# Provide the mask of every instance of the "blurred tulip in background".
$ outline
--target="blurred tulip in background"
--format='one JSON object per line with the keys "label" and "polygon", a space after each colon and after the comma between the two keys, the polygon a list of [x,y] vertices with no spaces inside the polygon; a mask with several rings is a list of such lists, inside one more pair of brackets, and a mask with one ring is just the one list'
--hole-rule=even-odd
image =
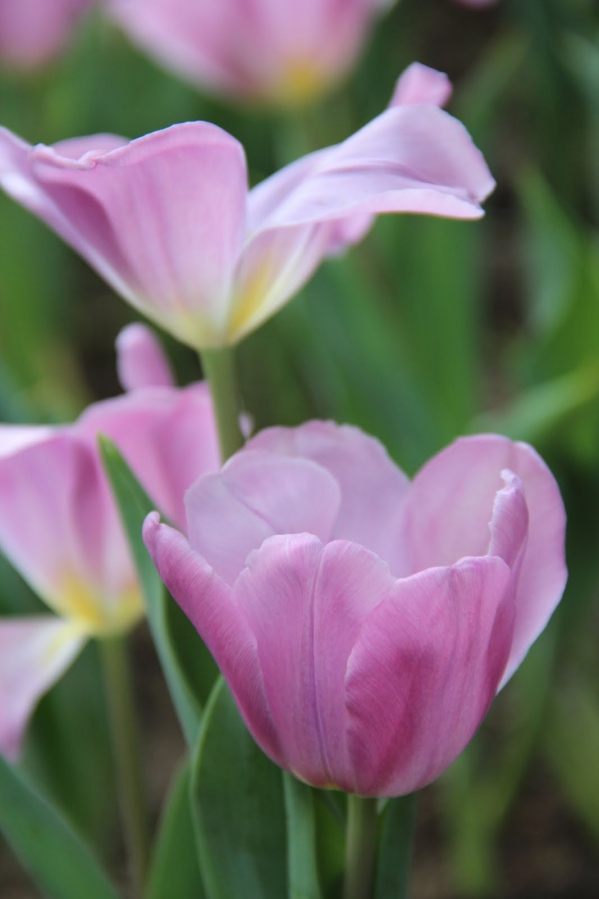
{"label": "blurred tulip in background", "polygon": [[370,796],[396,796],[416,791],[440,775],[472,739],[498,689],[519,665],[561,598],[566,579],[564,552],[565,513],[557,483],[533,448],[492,434],[460,439],[429,461],[410,483],[377,441],[354,428],[313,421],[296,429],[274,428],[261,432],[217,474],[202,476],[186,496],[188,538],[160,522],[157,512],[147,518],[143,537],[161,576],[216,658],[254,738],[275,762],[309,783]]}
{"label": "blurred tulip in background", "polygon": [[138,45],[166,67],[208,90],[242,100],[251,100],[287,108],[291,105],[310,101],[344,77],[355,62],[367,38],[374,19],[389,3],[383,0],[291,0],[166,0],[112,0],[108,10]]}
{"label": "blurred tulip in background", "polygon": [[36,68],[48,63],[63,51],[70,36],[80,17],[97,0],[0,0],[0,66],[12,67],[22,69]]}

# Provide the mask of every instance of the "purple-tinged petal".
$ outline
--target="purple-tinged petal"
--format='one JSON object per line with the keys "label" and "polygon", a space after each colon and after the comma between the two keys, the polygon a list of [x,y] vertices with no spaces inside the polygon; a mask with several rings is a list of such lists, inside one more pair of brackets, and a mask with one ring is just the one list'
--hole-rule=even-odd
{"label": "purple-tinged petal", "polygon": [[272,537],[248,558],[248,564],[234,586],[234,591],[256,637],[267,699],[288,767],[298,776],[320,787],[334,786],[345,788],[351,785],[352,768],[347,755],[345,736],[347,719],[344,703],[344,678],[347,661],[365,619],[376,604],[388,596],[394,585],[388,566],[366,549],[345,541],[336,541],[325,546],[314,536],[302,535]]}
{"label": "purple-tinged petal", "polygon": [[73,623],[49,616],[40,617],[5,619],[0,622],[0,753],[13,762],[18,757],[27,723],[39,698],[55,683],[71,663],[82,647],[87,637]]}
{"label": "purple-tinged petal", "polygon": [[393,107],[403,105],[426,104],[442,107],[449,101],[452,93],[452,85],[447,75],[420,63],[414,62],[404,71],[397,81],[393,95],[389,105]]}
{"label": "purple-tinged petal", "polygon": [[114,441],[137,477],[162,512],[179,527],[185,528],[184,493],[200,475],[217,470],[220,464],[218,440],[211,399],[207,385],[198,383],[181,390],[163,387],[137,389],[129,394],[89,406],[75,426],[77,432],[85,436],[95,447],[97,434],[101,432]]}
{"label": "purple-tinged petal", "polygon": [[50,426],[0,424],[0,459],[19,451],[29,446],[45,440],[51,436],[56,430]]}
{"label": "purple-tinged petal", "polygon": [[167,526],[160,524],[158,513],[150,513],[144,524],[143,533],[144,542],[164,583],[203,639],[227,681],[244,719],[259,743],[275,762],[284,765],[278,737],[273,727],[264,688],[258,656],[256,640],[243,610],[233,592],[202,557],[193,551],[182,534]]}
{"label": "purple-tinged petal", "polygon": [[154,332],[145,325],[138,323],[133,323],[122,329],[116,340],[117,362],[117,371],[120,383],[125,391],[130,391],[145,387],[174,387],[174,381],[172,371],[163,349]]}
{"label": "purple-tinged petal", "polygon": [[323,467],[333,475],[341,490],[341,504],[330,538],[353,541],[369,549],[389,564],[392,574],[397,577],[411,573],[410,560],[406,553],[403,530],[403,512],[410,485],[406,476],[391,460],[381,443],[354,427],[337,425],[331,422],[311,421],[295,429],[275,427],[264,430],[251,440],[247,448],[310,460]]}
{"label": "purple-tinged petal", "polygon": [[25,70],[46,64],[62,51],[78,19],[95,0],[1,0],[0,5],[0,64],[6,65]]}
{"label": "purple-tinged petal", "polygon": [[259,548],[265,539],[276,534],[311,533],[324,541],[328,540],[339,510],[340,494],[336,481],[326,470],[308,460],[282,458],[268,453],[244,451],[231,458],[220,474],[207,475],[199,479],[186,494],[188,533],[191,546],[206,559],[224,581],[232,585],[243,568],[250,550]]}
{"label": "purple-tinged petal", "polygon": [[529,517],[528,542],[519,577],[516,599],[517,615],[512,651],[506,673],[506,679],[517,668],[530,646],[542,631],[562,595],[567,576],[564,553],[565,511],[557,484],[544,462],[530,446],[496,435],[479,435],[458,440],[427,463],[413,481],[407,507],[408,532],[412,556],[412,571],[440,565],[450,565],[464,556],[486,554],[489,549],[489,526],[496,494],[502,487],[501,472],[506,469],[516,474],[523,484]]}
{"label": "purple-tinged petal", "polygon": [[498,557],[466,559],[449,569],[432,569],[396,582],[394,594],[374,608],[363,626],[348,662],[346,680],[346,701],[349,718],[348,748],[354,771],[353,790],[363,795],[401,795],[417,790],[436,778],[460,753],[477,730],[497,690],[508,657],[513,630],[514,612],[510,568]]}

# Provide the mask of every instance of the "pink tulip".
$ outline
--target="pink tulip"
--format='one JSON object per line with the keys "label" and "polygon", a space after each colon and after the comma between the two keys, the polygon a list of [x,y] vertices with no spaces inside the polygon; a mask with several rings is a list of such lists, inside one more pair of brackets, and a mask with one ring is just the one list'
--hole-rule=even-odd
{"label": "pink tulip", "polygon": [[483,215],[480,204],[495,186],[484,159],[461,124],[434,104],[448,95],[445,77],[424,67],[410,68],[403,104],[400,80],[392,107],[340,145],[305,156],[248,192],[245,156],[240,143],[216,126],[202,122],[182,123],[127,143],[122,138],[106,135],[69,140],[51,147],[31,147],[7,130],[0,129],[0,184],[6,192],[40,217],[78,251],[126,300],[185,343],[202,350],[235,343],[271,316],[303,286],[324,258],[361,237],[375,213],[408,212],[471,219]]}
{"label": "pink tulip", "polygon": [[377,0],[264,0],[162,0],[114,0],[108,5],[113,16],[137,44],[170,70],[213,92],[238,98],[283,106],[308,101],[342,78],[354,64],[367,38],[373,19],[385,4]]}
{"label": "pink tulip", "polygon": [[260,433],[217,474],[203,475],[186,494],[188,539],[150,514],[144,526],[144,540],[162,578],[209,647],[226,678],[250,732],[270,758],[308,783],[369,795],[393,796],[410,793],[432,781],[455,759],[475,733],[499,687],[512,675],[558,603],[566,581],[564,546],[565,513],[556,481],[532,447],[492,434],[459,439],[425,465],[412,482],[392,463],[379,443],[354,428],[313,421],[296,429],[274,428]]}
{"label": "pink tulip", "polygon": [[62,51],[78,19],[96,0],[0,0],[0,65],[4,65],[24,69],[34,68],[49,62]]}
{"label": "pink tulip", "polygon": [[[164,379],[166,360],[156,357],[154,372],[144,361],[145,384],[137,372],[137,388],[124,396],[91,405],[74,425],[46,428],[0,425],[0,548],[55,615],[6,619],[0,623],[0,751],[12,758],[16,757],[28,718],[39,696],[61,675],[87,639],[125,632],[139,620],[143,611],[141,595],[120,521],[98,454],[97,435],[102,432],[113,439],[154,501],[179,527],[184,525],[183,494],[199,475],[218,468],[218,444],[209,396],[205,384],[195,384],[182,390],[167,386],[153,386],[157,378]],[[131,329],[118,340],[120,370],[134,371],[143,339],[156,352],[155,339],[135,325],[134,360],[126,359],[131,347]]]}

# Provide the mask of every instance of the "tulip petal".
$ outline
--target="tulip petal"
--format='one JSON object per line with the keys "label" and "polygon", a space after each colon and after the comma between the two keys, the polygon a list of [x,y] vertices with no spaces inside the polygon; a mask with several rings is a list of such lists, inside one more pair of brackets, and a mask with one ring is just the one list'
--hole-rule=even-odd
{"label": "tulip petal", "polygon": [[203,639],[227,681],[246,723],[258,742],[276,763],[284,765],[278,737],[274,731],[266,697],[258,657],[256,640],[242,608],[233,592],[202,557],[194,552],[182,534],[160,523],[158,513],[153,512],[146,518],[143,530],[144,542],[164,583]]}
{"label": "tulip petal", "polygon": [[458,440],[427,463],[413,481],[407,507],[408,530],[412,551],[412,570],[417,571],[437,565],[450,565],[464,556],[485,554],[489,547],[489,525],[496,494],[501,486],[501,471],[507,469],[519,477],[524,487],[529,520],[527,549],[520,572],[516,597],[517,615],[512,651],[506,671],[506,680],[519,665],[531,645],[542,631],[561,597],[567,577],[564,554],[565,511],[558,487],[550,471],[532,447],[497,435],[479,435]]}
{"label": "tulip petal", "polygon": [[390,107],[403,105],[426,104],[442,107],[448,102],[452,93],[452,85],[447,75],[420,63],[414,61],[401,75],[398,80],[390,103]]}
{"label": "tulip petal", "polygon": [[243,568],[250,550],[259,548],[265,539],[276,534],[312,533],[324,541],[328,540],[339,510],[340,496],[337,482],[326,470],[308,460],[284,458],[256,451],[244,451],[231,459],[219,474],[207,475],[199,479],[187,493],[186,502],[189,540],[192,547],[205,558],[223,580],[232,586]]}
{"label": "tulip petal", "polygon": [[331,422],[312,421],[293,429],[276,427],[264,430],[250,441],[247,448],[312,460],[332,474],[339,485],[341,493],[341,505],[330,538],[352,541],[366,547],[388,563],[393,575],[397,577],[410,574],[410,559],[404,553],[403,527],[404,507],[410,486],[409,480],[393,462],[380,442],[352,426],[339,426]]}
{"label": "tulip petal", "polygon": [[32,617],[0,620],[0,752],[10,760],[15,761],[20,751],[23,737],[28,721],[38,700],[59,678],[82,648],[86,638],[73,623],[52,617]]}
{"label": "tulip petal", "polygon": [[477,730],[494,696],[508,657],[513,628],[514,612],[510,568],[498,557],[466,559],[451,568],[432,569],[397,582],[394,594],[374,608],[363,626],[348,663],[346,678],[346,703],[349,717],[348,748],[354,771],[353,790],[363,795],[402,795],[421,788],[438,776],[460,753]]}
{"label": "tulip petal", "polygon": [[29,446],[45,440],[55,432],[55,429],[49,426],[0,424],[0,459],[1,459]]}
{"label": "tulip petal", "polygon": [[206,384],[198,383],[181,390],[164,387],[138,389],[129,394],[95,404],[85,411],[76,425],[77,432],[86,435],[95,447],[97,433],[103,433],[115,442],[136,476],[162,512],[179,527],[185,528],[185,511],[183,499],[186,490],[202,474],[219,469],[220,459],[217,434],[210,394]]}
{"label": "tulip petal", "polygon": [[315,785],[350,788],[352,768],[347,755],[345,736],[347,722],[344,704],[344,677],[347,660],[366,617],[375,605],[391,593],[395,583],[386,564],[364,548],[344,541],[335,541],[325,546],[314,536],[304,534],[271,537],[251,556],[233,589],[256,637],[266,693],[275,728],[280,738],[287,765],[297,775]]}
{"label": "tulip petal", "polygon": [[59,614],[77,620],[92,632],[132,623],[141,613],[140,601],[125,539],[95,451],[72,433],[64,431],[0,460],[0,545],[7,556],[42,599]]}
{"label": "tulip petal", "polygon": [[120,383],[126,392],[145,387],[174,387],[174,381],[172,371],[161,345],[153,331],[141,323],[133,323],[122,329],[116,339],[117,361],[117,370]]}
{"label": "tulip petal", "polygon": [[0,184],[11,195],[53,227],[128,301],[186,342],[198,347],[220,342],[225,329],[233,270],[245,235],[246,173],[244,150],[236,140],[216,126],[203,122],[188,122],[147,135],[106,153],[99,137],[97,153],[89,150],[77,160],[51,147],[39,146],[32,149],[5,130],[0,133]]}

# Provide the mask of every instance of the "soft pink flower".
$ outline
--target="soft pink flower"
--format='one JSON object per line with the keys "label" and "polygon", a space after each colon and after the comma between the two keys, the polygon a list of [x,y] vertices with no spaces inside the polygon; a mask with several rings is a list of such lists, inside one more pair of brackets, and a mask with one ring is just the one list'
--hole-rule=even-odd
{"label": "soft pink flower", "polygon": [[150,514],[144,526],[144,540],[164,581],[208,645],[229,684],[248,728],[273,761],[310,783],[368,795],[392,796],[409,793],[431,782],[457,757],[476,731],[498,689],[509,678],[547,622],[561,595],[567,578],[564,557],[565,514],[557,483],[532,447],[491,434],[460,439],[432,459],[410,483],[377,442],[356,429],[314,421],[296,429],[273,428],[258,435],[217,474],[202,476],[186,494],[188,539]]}
{"label": "soft pink flower", "polygon": [[[185,389],[155,385],[157,375],[164,379],[165,359],[153,373],[146,365],[143,385],[138,371],[136,389],[126,395],[91,405],[74,425],[51,428],[2,425],[0,429],[0,549],[56,615],[6,619],[0,622],[0,751],[14,759],[30,714],[39,696],[58,678],[89,637],[125,632],[139,620],[143,611],[141,595],[120,520],[98,454],[97,435],[102,432],[113,439],[152,498],[170,519],[184,526],[183,494],[200,474],[218,469],[218,445],[209,396],[205,384],[195,384]],[[119,368],[132,372],[135,360],[126,360],[132,341],[119,339]],[[136,325],[135,357],[145,336]],[[146,342],[156,350],[153,337],[146,333]]]}
{"label": "soft pink flower", "polygon": [[156,58],[168,69],[212,91],[234,97],[284,106],[309,100],[342,78],[354,63],[368,35],[372,21],[383,6],[389,5],[378,0],[211,0],[113,0],[108,7],[114,17],[137,44]]}
{"label": "soft pink flower", "polygon": [[0,0],[0,64],[25,69],[33,68],[47,63],[62,51],[78,19],[96,0]]}
{"label": "soft pink flower", "polygon": [[409,69],[397,87],[394,103],[399,102],[341,144],[303,157],[248,192],[245,155],[239,142],[217,127],[200,121],[180,124],[132,141],[108,135],[69,140],[51,147],[31,147],[7,130],[0,129],[0,187],[56,230],[129,302],[184,342],[202,350],[235,343],[271,316],[303,286],[323,259],[364,235],[374,213],[407,212],[471,219],[483,215],[480,205],[495,185],[483,158],[460,123],[434,104],[447,97],[446,77],[422,66]]}

